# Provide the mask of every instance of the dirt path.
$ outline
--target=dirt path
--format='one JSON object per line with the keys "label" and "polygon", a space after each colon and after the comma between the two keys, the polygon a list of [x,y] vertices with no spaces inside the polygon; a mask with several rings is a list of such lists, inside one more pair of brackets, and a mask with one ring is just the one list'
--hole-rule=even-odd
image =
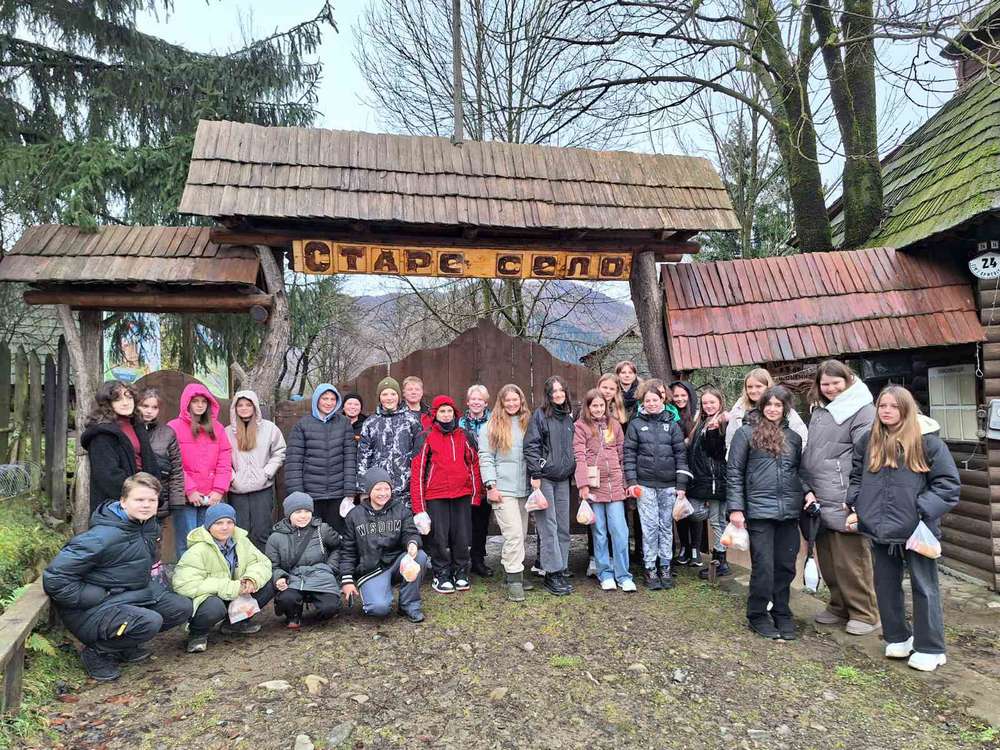
{"label": "dirt path", "polygon": [[[574,578],[579,592],[561,600],[535,590],[523,607],[505,603],[498,582],[478,583],[467,595],[426,595],[427,622],[416,627],[395,616],[380,624],[350,613],[331,624],[291,633],[269,614],[261,634],[243,639],[213,638],[207,654],[183,654],[181,633],[171,632],[157,639],[152,663],[127,669],[117,684],[84,686],[76,703],[59,703],[50,713],[63,748],[253,748],[294,748],[297,734],[309,735],[298,747],[407,748],[770,748],[775,750],[904,748],[908,750],[1000,747],[993,733],[965,713],[966,704],[949,693],[944,678],[897,668],[809,625],[798,642],[766,642],[746,631],[738,585],[714,590],[686,572],[673,592],[601,593],[592,582]],[[328,681],[315,696],[303,678],[314,674]],[[287,680],[289,690],[271,690],[258,685],[271,680]]]}

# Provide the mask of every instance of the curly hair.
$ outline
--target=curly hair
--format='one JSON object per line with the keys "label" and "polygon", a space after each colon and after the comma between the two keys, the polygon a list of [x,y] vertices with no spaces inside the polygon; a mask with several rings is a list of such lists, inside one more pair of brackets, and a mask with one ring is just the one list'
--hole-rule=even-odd
{"label": "curly hair", "polygon": [[[135,404],[135,392],[131,387],[118,380],[113,380],[102,383],[95,395],[95,404],[91,412],[88,416],[87,424],[112,423],[117,420],[118,416],[113,407],[113,403],[126,394],[131,395]],[[134,419],[134,408],[133,413],[130,417]]]}
{"label": "curly hair", "polygon": [[[751,447],[771,454],[776,457],[781,455],[785,447],[785,439],[784,428],[787,421],[787,417],[792,408],[792,397],[790,391],[782,385],[774,385],[767,389],[762,395],[758,405],[761,411],[760,418],[754,426],[750,441]],[[763,409],[772,399],[776,399],[782,403],[782,414],[780,419],[775,423],[763,416]]]}

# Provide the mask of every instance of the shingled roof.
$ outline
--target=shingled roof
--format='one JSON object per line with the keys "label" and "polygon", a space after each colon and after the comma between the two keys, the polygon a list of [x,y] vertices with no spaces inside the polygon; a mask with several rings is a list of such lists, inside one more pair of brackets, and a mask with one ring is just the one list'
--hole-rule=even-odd
{"label": "shingled roof", "polygon": [[209,240],[209,229],[204,227],[157,227],[103,226],[92,232],[62,225],[39,225],[28,228],[0,263],[0,280],[33,283],[158,283],[255,285],[260,262],[252,248],[217,245]]}
{"label": "shingled roof", "polygon": [[917,257],[886,248],[869,249],[743,260],[665,265],[663,273],[672,361],[676,370],[811,359],[860,353],[969,343],[983,340],[984,335],[969,282],[962,271],[945,261]]}
{"label": "shingled roof", "polygon": [[519,230],[589,230],[598,232],[735,230],[738,226],[726,190],[712,165],[705,158],[585,150],[496,142],[466,142],[457,148],[448,139],[289,127],[266,127],[242,123],[201,121],[198,126],[188,178],[179,208],[180,212],[215,217],[377,222],[393,225],[442,225]]}

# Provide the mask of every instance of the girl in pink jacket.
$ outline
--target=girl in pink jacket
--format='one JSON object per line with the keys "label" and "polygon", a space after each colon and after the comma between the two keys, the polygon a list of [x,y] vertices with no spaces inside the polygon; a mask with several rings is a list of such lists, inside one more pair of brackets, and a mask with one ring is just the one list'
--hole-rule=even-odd
{"label": "girl in pink jacket", "polygon": [[194,529],[202,526],[207,508],[220,502],[228,491],[232,476],[231,445],[218,418],[220,404],[204,385],[193,383],[186,386],[181,395],[179,416],[168,423],[176,435],[180,450],[187,502],[183,507],[175,508],[172,514],[175,537],[177,560],[187,548],[187,536]]}

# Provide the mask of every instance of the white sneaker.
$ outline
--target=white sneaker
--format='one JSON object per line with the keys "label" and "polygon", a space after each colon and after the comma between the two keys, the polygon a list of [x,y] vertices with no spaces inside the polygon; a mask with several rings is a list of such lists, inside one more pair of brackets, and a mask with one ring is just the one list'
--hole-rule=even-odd
{"label": "white sneaker", "polygon": [[946,664],[946,654],[929,654],[914,651],[907,662],[910,667],[921,671],[930,672],[934,671],[939,666]]}
{"label": "white sneaker", "polygon": [[450,594],[455,593],[455,585],[449,580],[442,581],[437,578],[435,578],[432,583],[432,589],[436,592],[442,594]]}
{"label": "white sneaker", "polygon": [[636,585],[633,579],[629,578],[624,580],[620,584],[620,588],[623,592],[630,593],[635,593],[637,589]]}
{"label": "white sneaker", "polygon": [[600,586],[602,590],[607,591],[613,591],[617,589],[616,581],[612,578],[608,578],[600,582]]}
{"label": "white sneaker", "polygon": [[885,657],[890,658],[900,659],[907,658],[913,651],[913,639],[912,636],[904,642],[888,643],[885,648]]}
{"label": "white sneaker", "polygon": [[530,572],[535,575],[543,578],[546,572],[535,564],[530,568]]}
{"label": "white sneaker", "polygon": [[587,577],[596,578],[597,576],[597,568],[595,560],[592,556],[589,559],[586,575]]}

